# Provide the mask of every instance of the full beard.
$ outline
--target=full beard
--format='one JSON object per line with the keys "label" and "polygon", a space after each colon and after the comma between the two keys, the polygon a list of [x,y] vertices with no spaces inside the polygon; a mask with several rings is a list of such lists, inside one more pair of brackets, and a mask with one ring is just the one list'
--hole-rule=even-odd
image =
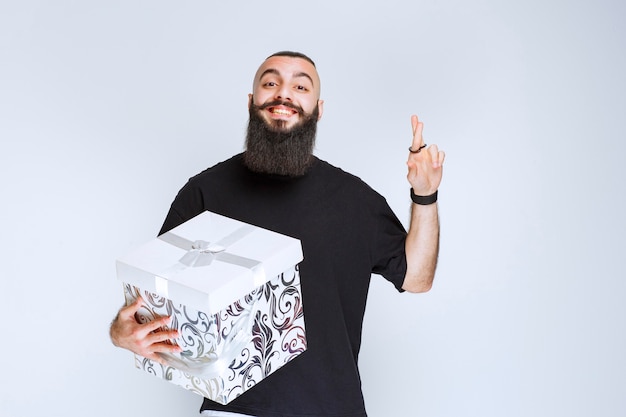
{"label": "full beard", "polygon": [[[258,106],[251,103],[249,111],[249,120],[246,139],[246,150],[243,156],[244,165],[253,172],[293,177],[302,176],[307,172],[314,160],[313,154],[319,110],[317,106],[311,114],[304,113],[301,108],[284,102],[273,102]],[[280,104],[294,108],[300,113],[301,121],[289,129],[285,128],[285,122],[281,120],[273,120],[270,125],[261,117],[260,112],[270,106],[274,106]]]}

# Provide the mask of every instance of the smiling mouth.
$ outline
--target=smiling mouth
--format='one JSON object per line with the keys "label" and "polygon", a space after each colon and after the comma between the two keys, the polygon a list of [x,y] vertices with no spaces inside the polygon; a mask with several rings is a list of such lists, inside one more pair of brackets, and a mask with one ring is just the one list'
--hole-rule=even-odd
{"label": "smiling mouth", "polygon": [[293,115],[298,113],[295,109],[283,107],[268,107],[268,110],[271,114],[281,116],[289,116]]}

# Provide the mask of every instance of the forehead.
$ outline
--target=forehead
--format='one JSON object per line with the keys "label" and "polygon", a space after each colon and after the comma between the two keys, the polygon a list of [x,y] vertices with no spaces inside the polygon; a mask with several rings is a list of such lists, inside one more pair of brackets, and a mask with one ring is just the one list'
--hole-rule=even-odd
{"label": "forehead", "polygon": [[286,78],[304,77],[306,79],[310,79],[313,84],[314,88],[319,89],[320,85],[319,76],[315,67],[308,61],[302,58],[283,56],[275,56],[269,58],[260,66],[255,75],[254,84],[255,86],[266,74],[274,74]]}

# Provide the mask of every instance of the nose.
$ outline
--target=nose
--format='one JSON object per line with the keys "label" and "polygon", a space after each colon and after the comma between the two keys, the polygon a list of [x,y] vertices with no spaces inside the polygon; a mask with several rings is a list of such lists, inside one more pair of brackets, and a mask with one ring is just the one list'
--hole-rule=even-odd
{"label": "nose", "polygon": [[275,99],[279,100],[292,101],[291,95],[291,91],[287,85],[282,85],[276,92]]}

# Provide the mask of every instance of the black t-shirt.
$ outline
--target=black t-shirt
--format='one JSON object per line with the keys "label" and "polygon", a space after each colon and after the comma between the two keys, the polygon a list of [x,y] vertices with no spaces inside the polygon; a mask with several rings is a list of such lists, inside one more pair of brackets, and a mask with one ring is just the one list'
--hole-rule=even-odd
{"label": "black t-shirt", "polygon": [[160,233],[165,232],[206,210],[300,239],[302,243],[304,259],[300,265],[301,283],[308,348],[305,352],[246,392],[226,406],[205,399],[202,408],[228,411],[259,416],[311,416],[361,417],[366,416],[357,362],[361,341],[362,325],[371,273],[381,274],[400,291],[406,271],[406,259],[404,250],[405,230],[384,199],[360,179],[318,159],[306,175],[296,178],[279,177],[255,174],[244,167],[241,153],[195,176],[181,189],[173,203]]}

